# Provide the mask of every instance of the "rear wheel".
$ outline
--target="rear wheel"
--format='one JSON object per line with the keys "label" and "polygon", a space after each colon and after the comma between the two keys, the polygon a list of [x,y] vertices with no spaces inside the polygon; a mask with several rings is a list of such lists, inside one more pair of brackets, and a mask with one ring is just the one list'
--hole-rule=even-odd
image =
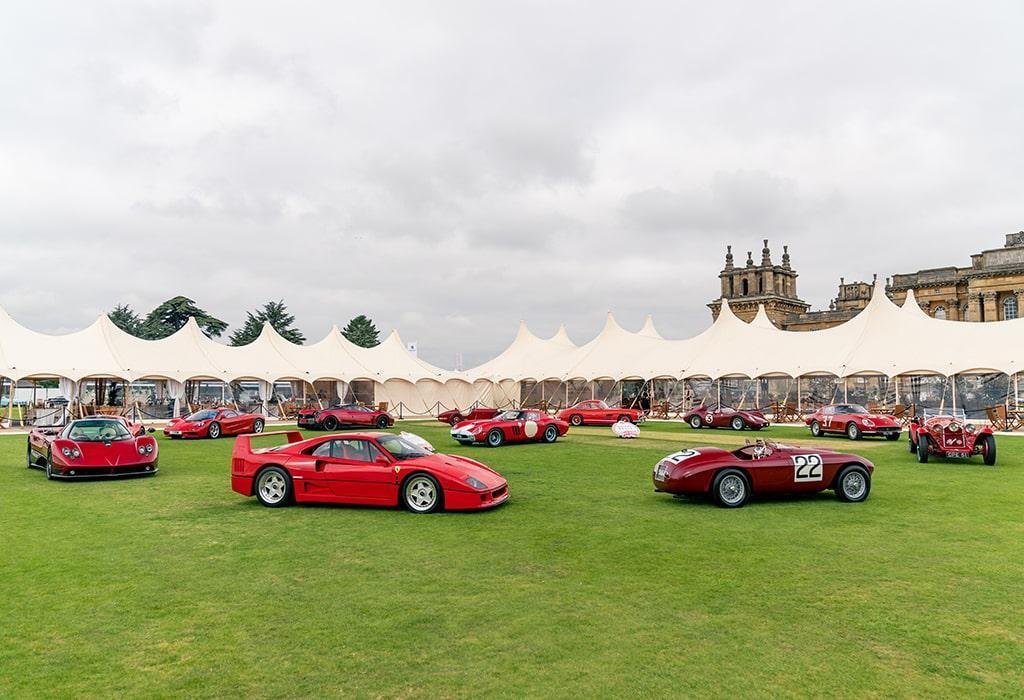
{"label": "rear wheel", "polygon": [[46,459],[45,466],[45,470],[46,476],[48,480],[52,480],[55,478],[54,475],[52,459],[52,453],[48,452]]}
{"label": "rear wheel", "polygon": [[378,429],[384,429],[388,427],[389,421],[387,416],[381,415],[376,419],[376,425]]}
{"label": "rear wheel", "polygon": [[549,425],[545,430],[543,434],[543,438],[544,442],[549,443],[553,443],[557,440],[558,436],[558,428],[554,425]]}
{"label": "rear wheel", "polygon": [[33,455],[31,447],[31,443],[32,442],[28,441],[27,446],[27,455],[26,457],[27,463],[26,467],[31,469],[34,465]]}
{"label": "rear wheel", "polygon": [[916,453],[917,447],[912,435],[909,435],[908,437],[909,453]]}
{"label": "rear wheel", "polygon": [[703,425],[703,422],[699,415],[693,415],[689,420],[690,427],[696,430],[697,429],[701,429]]}
{"label": "rear wheel", "polygon": [[291,477],[280,467],[272,466],[261,471],[257,477],[255,493],[258,501],[266,507],[281,507],[291,503],[293,496]]}
{"label": "rear wheel", "polygon": [[745,425],[745,421],[740,416],[734,416],[730,422],[731,427],[733,430],[740,431],[744,429]]}
{"label": "rear wheel", "polygon": [[816,420],[813,420],[810,426],[812,436],[817,437],[821,437],[823,433],[820,423]]}
{"label": "rear wheel", "polygon": [[862,437],[862,432],[859,426],[855,423],[851,421],[847,426],[846,431],[847,437],[851,440],[858,440]]}
{"label": "rear wheel", "polygon": [[996,445],[994,437],[992,434],[987,434],[982,437],[982,453],[985,465],[992,466],[996,464]]}
{"label": "rear wheel", "polygon": [[450,418],[449,423],[453,427],[463,420],[462,415],[456,414]]}
{"label": "rear wheel", "polygon": [[261,419],[255,419],[253,426],[253,433],[262,433],[264,429],[264,421]]}
{"label": "rear wheel", "polygon": [[218,422],[212,422],[208,428],[208,437],[211,439],[218,439],[221,434],[221,428]]}
{"label": "rear wheel", "polygon": [[928,436],[922,433],[918,437],[916,448],[917,461],[920,463],[927,463],[929,456],[929,440]]}
{"label": "rear wheel", "polygon": [[406,480],[402,492],[404,505],[412,512],[422,514],[434,512],[440,507],[443,496],[441,488],[435,479],[431,475],[419,473],[411,476]]}
{"label": "rear wheel", "polygon": [[338,423],[337,419],[333,416],[329,416],[322,422],[324,429],[330,431],[335,431],[338,427]]}
{"label": "rear wheel", "polygon": [[491,447],[497,447],[502,445],[504,441],[504,435],[500,429],[493,429],[488,433],[487,440],[487,444]]}
{"label": "rear wheel", "polygon": [[853,464],[842,469],[837,477],[835,491],[838,498],[845,502],[860,502],[865,500],[870,490],[870,475],[861,465]]}
{"label": "rear wheel", "polygon": [[570,417],[570,423],[574,426],[581,426],[583,423],[583,418],[580,414],[575,414]]}
{"label": "rear wheel", "polygon": [[716,503],[720,506],[728,508],[735,508],[743,506],[749,497],[750,489],[745,475],[739,469],[725,469],[716,475],[712,487],[712,495]]}

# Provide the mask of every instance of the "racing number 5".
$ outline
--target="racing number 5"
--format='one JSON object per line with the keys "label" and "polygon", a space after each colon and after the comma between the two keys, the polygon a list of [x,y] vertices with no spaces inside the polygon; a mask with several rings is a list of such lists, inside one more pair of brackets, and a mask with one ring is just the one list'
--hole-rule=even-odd
{"label": "racing number 5", "polygon": [[820,455],[814,454],[806,455],[795,455],[791,457],[794,465],[794,482],[804,482],[821,481],[823,478],[823,463]]}

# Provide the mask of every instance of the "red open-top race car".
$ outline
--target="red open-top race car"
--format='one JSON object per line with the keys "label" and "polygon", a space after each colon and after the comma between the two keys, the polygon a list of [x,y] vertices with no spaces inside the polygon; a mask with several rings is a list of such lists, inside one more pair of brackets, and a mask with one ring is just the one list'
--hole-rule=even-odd
{"label": "red open-top race car", "polygon": [[699,429],[704,427],[713,428],[731,428],[735,430],[760,430],[770,425],[769,421],[760,410],[745,410],[724,406],[699,406],[692,409],[683,416],[683,420],[694,429]]}
{"label": "red open-top race car", "polygon": [[358,404],[353,403],[332,407],[327,409],[305,408],[299,410],[297,423],[300,428],[334,430],[342,426],[387,428],[394,426],[394,419],[389,413]]}
{"label": "red open-top race car", "polygon": [[72,421],[67,426],[34,428],[28,436],[27,455],[27,467],[44,469],[48,479],[66,479],[111,476],[151,475],[158,471],[158,448],[156,440],[143,429],[141,433],[130,423],[119,417],[95,416]]}
{"label": "red open-top race car", "polygon": [[222,436],[228,436],[246,433],[261,433],[265,426],[265,418],[262,414],[244,413],[228,407],[210,409],[203,409],[183,418],[173,418],[163,431],[164,435],[173,439],[186,438],[205,438],[216,439]]}
{"label": "red open-top race car", "polygon": [[936,411],[925,409],[923,415],[913,418],[909,428],[909,447],[911,452],[916,454],[919,462],[926,463],[931,456],[961,459],[966,459],[976,455],[981,455],[985,464],[991,466],[996,464],[996,445],[992,428],[988,426],[979,427],[967,422],[965,411]]}
{"label": "red open-top race car", "polygon": [[654,468],[653,477],[655,491],[688,496],[710,495],[720,506],[733,508],[743,506],[752,494],[812,493],[832,488],[840,500],[859,503],[868,497],[874,465],[861,456],[817,449],[790,446],[759,440],[731,452],[717,447],[703,447],[681,450],[662,459]]}
{"label": "red open-top race car", "polygon": [[565,421],[575,426],[586,425],[611,425],[622,420],[638,423],[643,421],[644,415],[640,410],[633,408],[613,407],[600,400],[588,400],[580,402],[573,406],[559,411],[555,416],[560,420]]}
{"label": "red open-top race car", "polygon": [[468,420],[472,421],[489,419],[494,417],[500,410],[496,408],[480,407],[476,407],[468,411],[463,412],[458,409],[453,409],[446,411],[440,412],[437,417],[439,421],[454,426],[461,422]]}
{"label": "red open-top race car", "polygon": [[267,433],[263,436],[287,436],[288,444],[255,450],[251,444],[256,435],[244,435],[237,438],[232,455],[231,484],[233,490],[245,496],[254,496],[266,507],[277,507],[296,502],[313,502],[389,506],[403,505],[413,513],[428,513],[438,510],[481,510],[500,505],[510,497],[507,482],[499,473],[474,460],[459,456],[430,453],[399,435],[376,432],[324,435],[304,440],[300,431]]}
{"label": "red open-top race car", "polygon": [[478,421],[465,421],[453,427],[449,433],[455,440],[465,445],[484,443],[491,447],[497,447],[507,443],[532,442],[552,443],[568,432],[569,424],[562,420],[551,417],[536,409],[505,411],[490,419]]}
{"label": "red open-top race car", "polygon": [[845,434],[849,439],[857,440],[864,436],[883,436],[888,440],[897,440],[902,430],[900,423],[890,415],[870,413],[865,407],[857,404],[844,403],[824,406],[803,419],[809,427],[813,436],[820,437],[826,434]]}

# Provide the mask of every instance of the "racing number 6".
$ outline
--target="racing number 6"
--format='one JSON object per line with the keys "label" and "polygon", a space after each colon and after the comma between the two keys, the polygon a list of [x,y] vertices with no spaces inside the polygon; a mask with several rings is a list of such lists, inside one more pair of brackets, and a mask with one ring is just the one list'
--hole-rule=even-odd
{"label": "racing number 6", "polygon": [[820,455],[815,454],[795,455],[791,457],[794,465],[794,482],[800,482],[822,481],[823,477],[823,463]]}

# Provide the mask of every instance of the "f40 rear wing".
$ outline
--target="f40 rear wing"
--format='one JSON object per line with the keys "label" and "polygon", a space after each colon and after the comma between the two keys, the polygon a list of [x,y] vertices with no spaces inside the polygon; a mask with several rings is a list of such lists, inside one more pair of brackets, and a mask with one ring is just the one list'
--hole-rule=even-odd
{"label": "f40 rear wing", "polygon": [[[238,457],[254,453],[251,443],[253,438],[261,438],[273,436],[287,436],[287,444],[299,442],[305,439],[300,431],[271,431],[271,432],[243,434],[236,438],[232,454],[233,457]],[[255,451],[263,451],[259,449]]]}

